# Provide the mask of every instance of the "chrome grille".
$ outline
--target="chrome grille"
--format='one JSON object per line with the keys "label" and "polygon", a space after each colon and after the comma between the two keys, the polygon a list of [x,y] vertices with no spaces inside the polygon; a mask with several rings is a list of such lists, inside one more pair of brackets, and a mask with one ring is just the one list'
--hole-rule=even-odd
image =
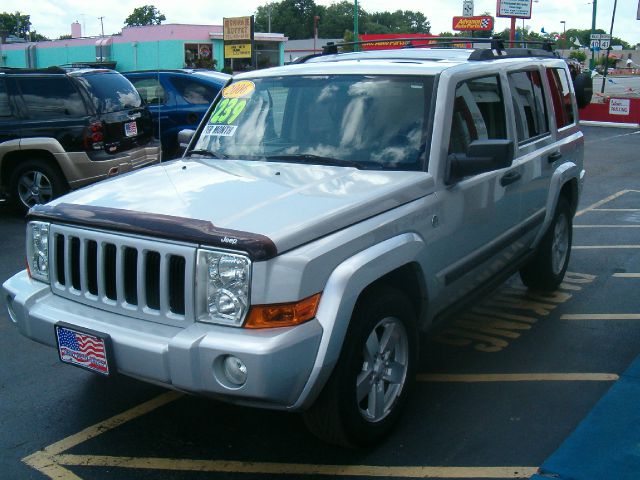
{"label": "chrome grille", "polygon": [[196,247],[64,226],[51,225],[50,234],[50,245],[51,285],[54,293],[79,302],[120,314],[173,325],[180,325],[194,321],[193,306],[193,284]]}

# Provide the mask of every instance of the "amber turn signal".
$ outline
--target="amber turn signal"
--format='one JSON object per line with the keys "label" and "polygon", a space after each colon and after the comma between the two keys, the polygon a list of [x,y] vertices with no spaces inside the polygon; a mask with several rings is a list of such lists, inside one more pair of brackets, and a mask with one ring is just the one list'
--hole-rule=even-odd
{"label": "amber turn signal", "polygon": [[316,313],[321,296],[321,293],[319,293],[294,303],[273,304],[252,306],[247,317],[244,328],[255,329],[293,326],[301,324],[314,318]]}

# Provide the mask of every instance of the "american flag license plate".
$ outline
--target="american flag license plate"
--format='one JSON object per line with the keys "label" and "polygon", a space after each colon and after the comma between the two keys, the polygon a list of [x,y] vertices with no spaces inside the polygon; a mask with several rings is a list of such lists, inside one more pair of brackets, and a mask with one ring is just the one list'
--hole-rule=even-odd
{"label": "american flag license plate", "polygon": [[124,124],[126,137],[136,136],[138,134],[137,125],[135,121],[133,121]]}
{"label": "american flag license plate", "polygon": [[109,344],[109,336],[97,332],[85,330],[63,323],[56,323],[55,328],[59,357],[62,362],[71,364],[106,376],[110,375],[110,363],[108,359],[110,345]]}

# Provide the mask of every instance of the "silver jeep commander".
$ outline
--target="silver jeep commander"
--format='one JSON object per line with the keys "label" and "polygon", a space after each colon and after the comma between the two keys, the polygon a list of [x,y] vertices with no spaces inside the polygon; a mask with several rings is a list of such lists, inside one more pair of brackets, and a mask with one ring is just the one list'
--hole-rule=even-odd
{"label": "silver jeep commander", "polygon": [[3,283],[10,317],[24,336],[58,349],[61,360],[106,375],[120,373],[166,387],[247,405],[302,412],[313,433],[330,442],[358,447],[380,441],[397,420],[416,372],[419,332],[518,271],[527,287],[554,290],[562,280],[569,260],[573,219],[583,181],[583,137],[577,126],[578,106],[567,64],[547,50],[506,49],[494,44],[491,50],[420,48],[319,55],[299,64],[240,74],[218,95],[182,158],[79,190],[30,211],[27,232],[28,268]]}

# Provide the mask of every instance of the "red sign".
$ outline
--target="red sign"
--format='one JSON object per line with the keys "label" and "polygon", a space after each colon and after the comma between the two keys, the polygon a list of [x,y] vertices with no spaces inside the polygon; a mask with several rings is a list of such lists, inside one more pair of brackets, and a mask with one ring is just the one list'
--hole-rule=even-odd
{"label": "red sign", "polygon": [[[376,43],[366,44],[366,43],[361,46],[362,50],[381,50],[398,48],[402,48],[409,45],[416,46],[423,46],[436,43],[428,40],[430,37],[434,37],[434,35],[428,34],[364,34],[359,36],[360,40],[364,42],[369,41],[376,40]],[[409,39],[407,40],[400,40],[402,39]]]}
{"label": "red sign", "polygon": [[459,16],[453,16],[453,29],[460,31],[473,31],[478,30],[489,31],[493,30],[493,17],[489,16],[473,16],[469,17]]}

